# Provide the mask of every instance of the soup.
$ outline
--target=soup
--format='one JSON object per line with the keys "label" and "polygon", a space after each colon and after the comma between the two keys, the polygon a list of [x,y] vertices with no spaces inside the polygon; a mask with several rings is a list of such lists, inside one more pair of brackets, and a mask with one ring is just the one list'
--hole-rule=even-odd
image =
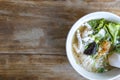
{"label": "soup", "polygon": [[96,72],[100,73],[108,71],[114,68],[115,67],[112,67],[109,63],[108,59],[111,54],[115,54],[113,53],[116,52],[120,53],[120,24],[114,22],[108,21],[103,18],[101,19],[94,19],[87,22],[86,22],[80,26],[81,27],[77,29],[74,35],[72,43],[73,53],[75,56],[77,63],[81,65],[82,67],[88,71],[92,72]]}

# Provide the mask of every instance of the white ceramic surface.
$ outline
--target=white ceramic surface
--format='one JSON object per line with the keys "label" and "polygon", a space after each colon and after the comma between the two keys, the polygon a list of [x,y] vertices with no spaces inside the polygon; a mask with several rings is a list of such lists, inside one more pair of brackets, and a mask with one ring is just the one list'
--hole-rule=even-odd
{"label": "white ceramic surface", "polygon": [[120,22],[120,17],[112,13],[108,12],[95,12],[91,13],[87,15],[86,15],[81,18],[73,25],[68,34],[66,44],[66,50],[68,59],[73,68],[81,75],[90,80],[113,80],[119,77],[120,77],[120,69],[116,68],[110,71],[103,73],[97,73],[89,72],[84,69],[78,64],[77,64],[74,55],[73,57],[72,46],[72,39],[75,32],[81,25],[82,24],[85,22],[90,20],[93,19],[105,18],[107,20],[116,22]]}

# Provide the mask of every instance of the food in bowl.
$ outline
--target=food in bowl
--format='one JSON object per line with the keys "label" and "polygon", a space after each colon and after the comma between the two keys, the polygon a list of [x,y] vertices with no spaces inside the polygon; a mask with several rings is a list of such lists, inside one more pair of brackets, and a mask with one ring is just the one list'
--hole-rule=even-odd
{"label": "food in bowl", "polygon": [[81,64],[83,68],[87,70],[87,71],[100,73],[108,71],[114,68],[115,67],[112,67],[109,63],[109,57],[116,52],[119,54],[120,52],[120,24],[115,22],[109,21],[103,18],[99,18],[101,19],[92,19],[88,21],[83,23],[80,27],[80,28],[77,29],[74,35],[72,43],[72,49],[74,50],[72,50],[78,64]]}

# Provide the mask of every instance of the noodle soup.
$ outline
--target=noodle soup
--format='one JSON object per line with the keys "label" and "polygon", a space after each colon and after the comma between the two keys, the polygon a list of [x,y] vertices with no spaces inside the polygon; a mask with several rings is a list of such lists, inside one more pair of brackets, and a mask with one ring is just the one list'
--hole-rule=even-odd
{"label": "noodle soup", "polygon": [[119,52],[120,48],[120,27],[119,27],[120,25],[117,23],[106,20],[103,18],[99,19],[93,19],[86,22],[79,27],[81,28],[78,28],[74,34],[73,40],[72,43],[72,48],[75,59],[76,57],[76,62],[82,66],[82,67],[88,71],[93,72],[102,73],[110,70],[114,68],[110,65],[108,60],[110,55],[113,54],[115,53],[113,52]]}

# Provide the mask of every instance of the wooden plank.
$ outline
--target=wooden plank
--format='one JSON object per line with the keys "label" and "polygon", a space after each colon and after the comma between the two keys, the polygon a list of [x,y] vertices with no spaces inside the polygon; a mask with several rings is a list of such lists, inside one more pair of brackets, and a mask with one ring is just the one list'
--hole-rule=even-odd
{"label": "wooden plank", "polygon": [[68,32],[71,27],[75,21],[84,15],[91,12],[98,11],[110,11],[119,15],[120,15],[120,11],[119,9],[120,7],[119,0],[113,1],[114,2],[100,1],[93,1],[73,0],[55,0],[57,1],[51,0],[5,0],[0,0],[0,53],[18,54],[54,54],[65,55],[65,43],[67,35]]}
{"label": "wooden plank", "polygon": [[52,80],[50,79],[55,80],[75,80],[73,79],[78,80],[87,80],[85,79],[79,75],[75,72],[68,62],[66,58],[66,56],[46,55],[48,56],[44,55],[18,55],[20,56],[16,55],[1,55],[0,58],[0,80]]}

